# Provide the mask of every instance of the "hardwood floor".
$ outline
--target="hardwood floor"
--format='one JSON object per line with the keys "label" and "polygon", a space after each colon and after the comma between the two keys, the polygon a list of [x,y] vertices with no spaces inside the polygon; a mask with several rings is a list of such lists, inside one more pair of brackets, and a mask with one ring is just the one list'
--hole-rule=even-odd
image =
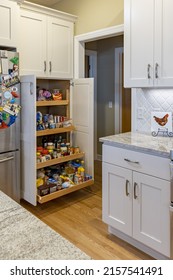
{"label": "hardwood floor", "polygon": [[140,259],[148,260],[152,258],[134,247],[107,232],[107,225],[102,222],[102,177],[101,162],[97,161],[95,163],[95,183],[94,185],[59,198],[43,204],[39,204],[35,207],[23,200],[21,201],[21,205],[31,212],[40,219],[87,254],[96,260],[114,260],[118,259],[125,260],[142,260]]}

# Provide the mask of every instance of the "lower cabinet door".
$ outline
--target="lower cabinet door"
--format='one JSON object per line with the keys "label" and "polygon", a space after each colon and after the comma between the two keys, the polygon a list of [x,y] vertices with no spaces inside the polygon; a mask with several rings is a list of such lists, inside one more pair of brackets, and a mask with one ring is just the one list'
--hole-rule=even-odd
{"label": "lower cabinet door", "polygon": [[170,257],[170,220],[169,213],[170,191],[170,182],[150,176],[142,174],[137,172],[133,172],[133,238],[139,241],[153,249],[161,253],[166,256]]}
{"label": "lower cabinet door", "polygon": [[103,162],[103,200],[102,198],[103,204],[103,221],[108,224],[124,233],[131,236],[132,234],[132,171],[113,165]]}

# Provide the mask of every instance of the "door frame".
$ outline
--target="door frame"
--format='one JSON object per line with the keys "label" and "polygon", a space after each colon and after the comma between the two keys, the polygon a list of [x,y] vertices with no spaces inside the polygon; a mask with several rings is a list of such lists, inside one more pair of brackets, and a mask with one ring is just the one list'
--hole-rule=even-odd
{"label": "door frame", "polygon": [[115,134],[117,134],[122,132],[122,120],[120,117],[122,113],[122,107],[121,109],[122,103],[122,90],[121,85],[116,81],[121,81],[122,83],[122,74],[120,70],[123,66],[122,63],[122,59],[123,47],[116,47],[115,50],[115,64],[114,62],[115,68],[115,94],[114,92],[115,100],[115,117],[114,122],[115,120]]}
{"label": "door frame", "polygon": [[[97,30],[92,32],[86,33],[80,35],[76,35],[74,38],[74,78],[76,79],[80,78],[84,78],[85,74],[85,43],[93,41],[112,37],[122,35],[124,32],[124,25],[122,24],[123,25],[119,25],[106,28]],[[94,149],[95,157],[96,159],[97,157],[97,150]],[[97,142],[97,137],[93,140],[94,144]],[[96,118],[95,121],[95,130],[97,129],[96,122]],[[97,136],[97,132],[94,132],[94,137]],[[96,104],[94,104],[94,111],[96,108]],[[96,116],[96,112],[94,112],[94,116]],[[96,146],[94,147],[97,147],[97,143]]]}
{"label": "door frame", "polygon": [[92,77],[94,78],[94,160],[97,160],[97,51],[89,50],[85,50],[85,55],[89,56],[89,63],[90,67],[89,72],[89,78]]}
{"label": "door frame", "polygon": [[97,30],[92,32],[86,33],[80,35],[76,35],[74,38],[74,78],[84,78],[84,66],[85,47],[85,43],[93,41],[107,38],[122,35],[124,32],[124,26],[123,24],[121,25],[113,26],[108,28],[102,29]]}

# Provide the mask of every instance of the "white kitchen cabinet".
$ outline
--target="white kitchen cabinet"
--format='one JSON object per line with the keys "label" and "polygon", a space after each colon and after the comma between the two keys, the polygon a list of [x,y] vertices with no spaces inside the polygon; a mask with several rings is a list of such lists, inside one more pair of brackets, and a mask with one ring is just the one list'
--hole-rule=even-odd
{"label": "white kitchen cabinet", "polygon": [[[141,153],[106,145],[103,145],[103,221],[113,228],[146,246],[165,256],[170,257],[170,215],[169,211],[170,197],[169,164],[169,159],[165,159]],[[159,164],[163,170],[158,169],[159,166],[156,164]],[[156,166],[153,164],[155,160]],[[147,172],[147,167],[149,171]],[[161,179],[163,174],[163,179]]]}
{"label": "white kitchen cabinet", "polygon": [[12,47],[16,48],[18,44],[18,38],[19,10],[19,5],[16,3],[18,2],[17,0],[14,2],[6,0],[0,0],[0,27],[1,25],[0,32],[0,45],[3,46],[8,47]]}
{"label": "white kitchen cabinet", "polygon": [[144,1],[140,0],[125,0],[124,5],[124,53],[125,57],[124,64],[124,87],[169,87],[173,86],[173,71],[172,67],[173,53],[172,51],[173,47],[173,36],[172,32],[173,16],[172,18],[173,10],[173,2],[170,0],[148,0]]}
{"label": "white kitchen cabinet", "polygon": [[19,51],[20,53],[20,71],[22,75],[34,74],[38,77],[45,78],[43,77],[50,78],[69,79],[73,78],[73,36],[74,22],[77,17],[70,15],[57,11],[29,3],[24,3],[20,9],[20,31],[19,29],[20,37]]}
{"label": "white kitchen cabinet", "polygon": [[129,235],[132,235],[132,196],[129,196],[129,192],[131,188],[132,177],[132,173],[131,171],[118,166],[117,166],[103,162],[102,171],[103,169],[103,194],[102,199],[103,207],[103,214],[102,212],[103,221],[117,229]]}

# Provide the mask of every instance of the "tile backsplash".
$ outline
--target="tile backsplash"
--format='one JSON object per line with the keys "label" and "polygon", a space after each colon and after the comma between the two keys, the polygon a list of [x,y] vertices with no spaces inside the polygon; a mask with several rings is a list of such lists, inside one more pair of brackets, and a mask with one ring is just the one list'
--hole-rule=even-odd
{"label": "tile backsplash", "polygon": [[154,111],[162,111],[173,112],[173,89],[137,89],[135,95],[135,111],[136,109],[135,116],[135,129],[136,131],[145,132],[151,132],[151,112]]}

